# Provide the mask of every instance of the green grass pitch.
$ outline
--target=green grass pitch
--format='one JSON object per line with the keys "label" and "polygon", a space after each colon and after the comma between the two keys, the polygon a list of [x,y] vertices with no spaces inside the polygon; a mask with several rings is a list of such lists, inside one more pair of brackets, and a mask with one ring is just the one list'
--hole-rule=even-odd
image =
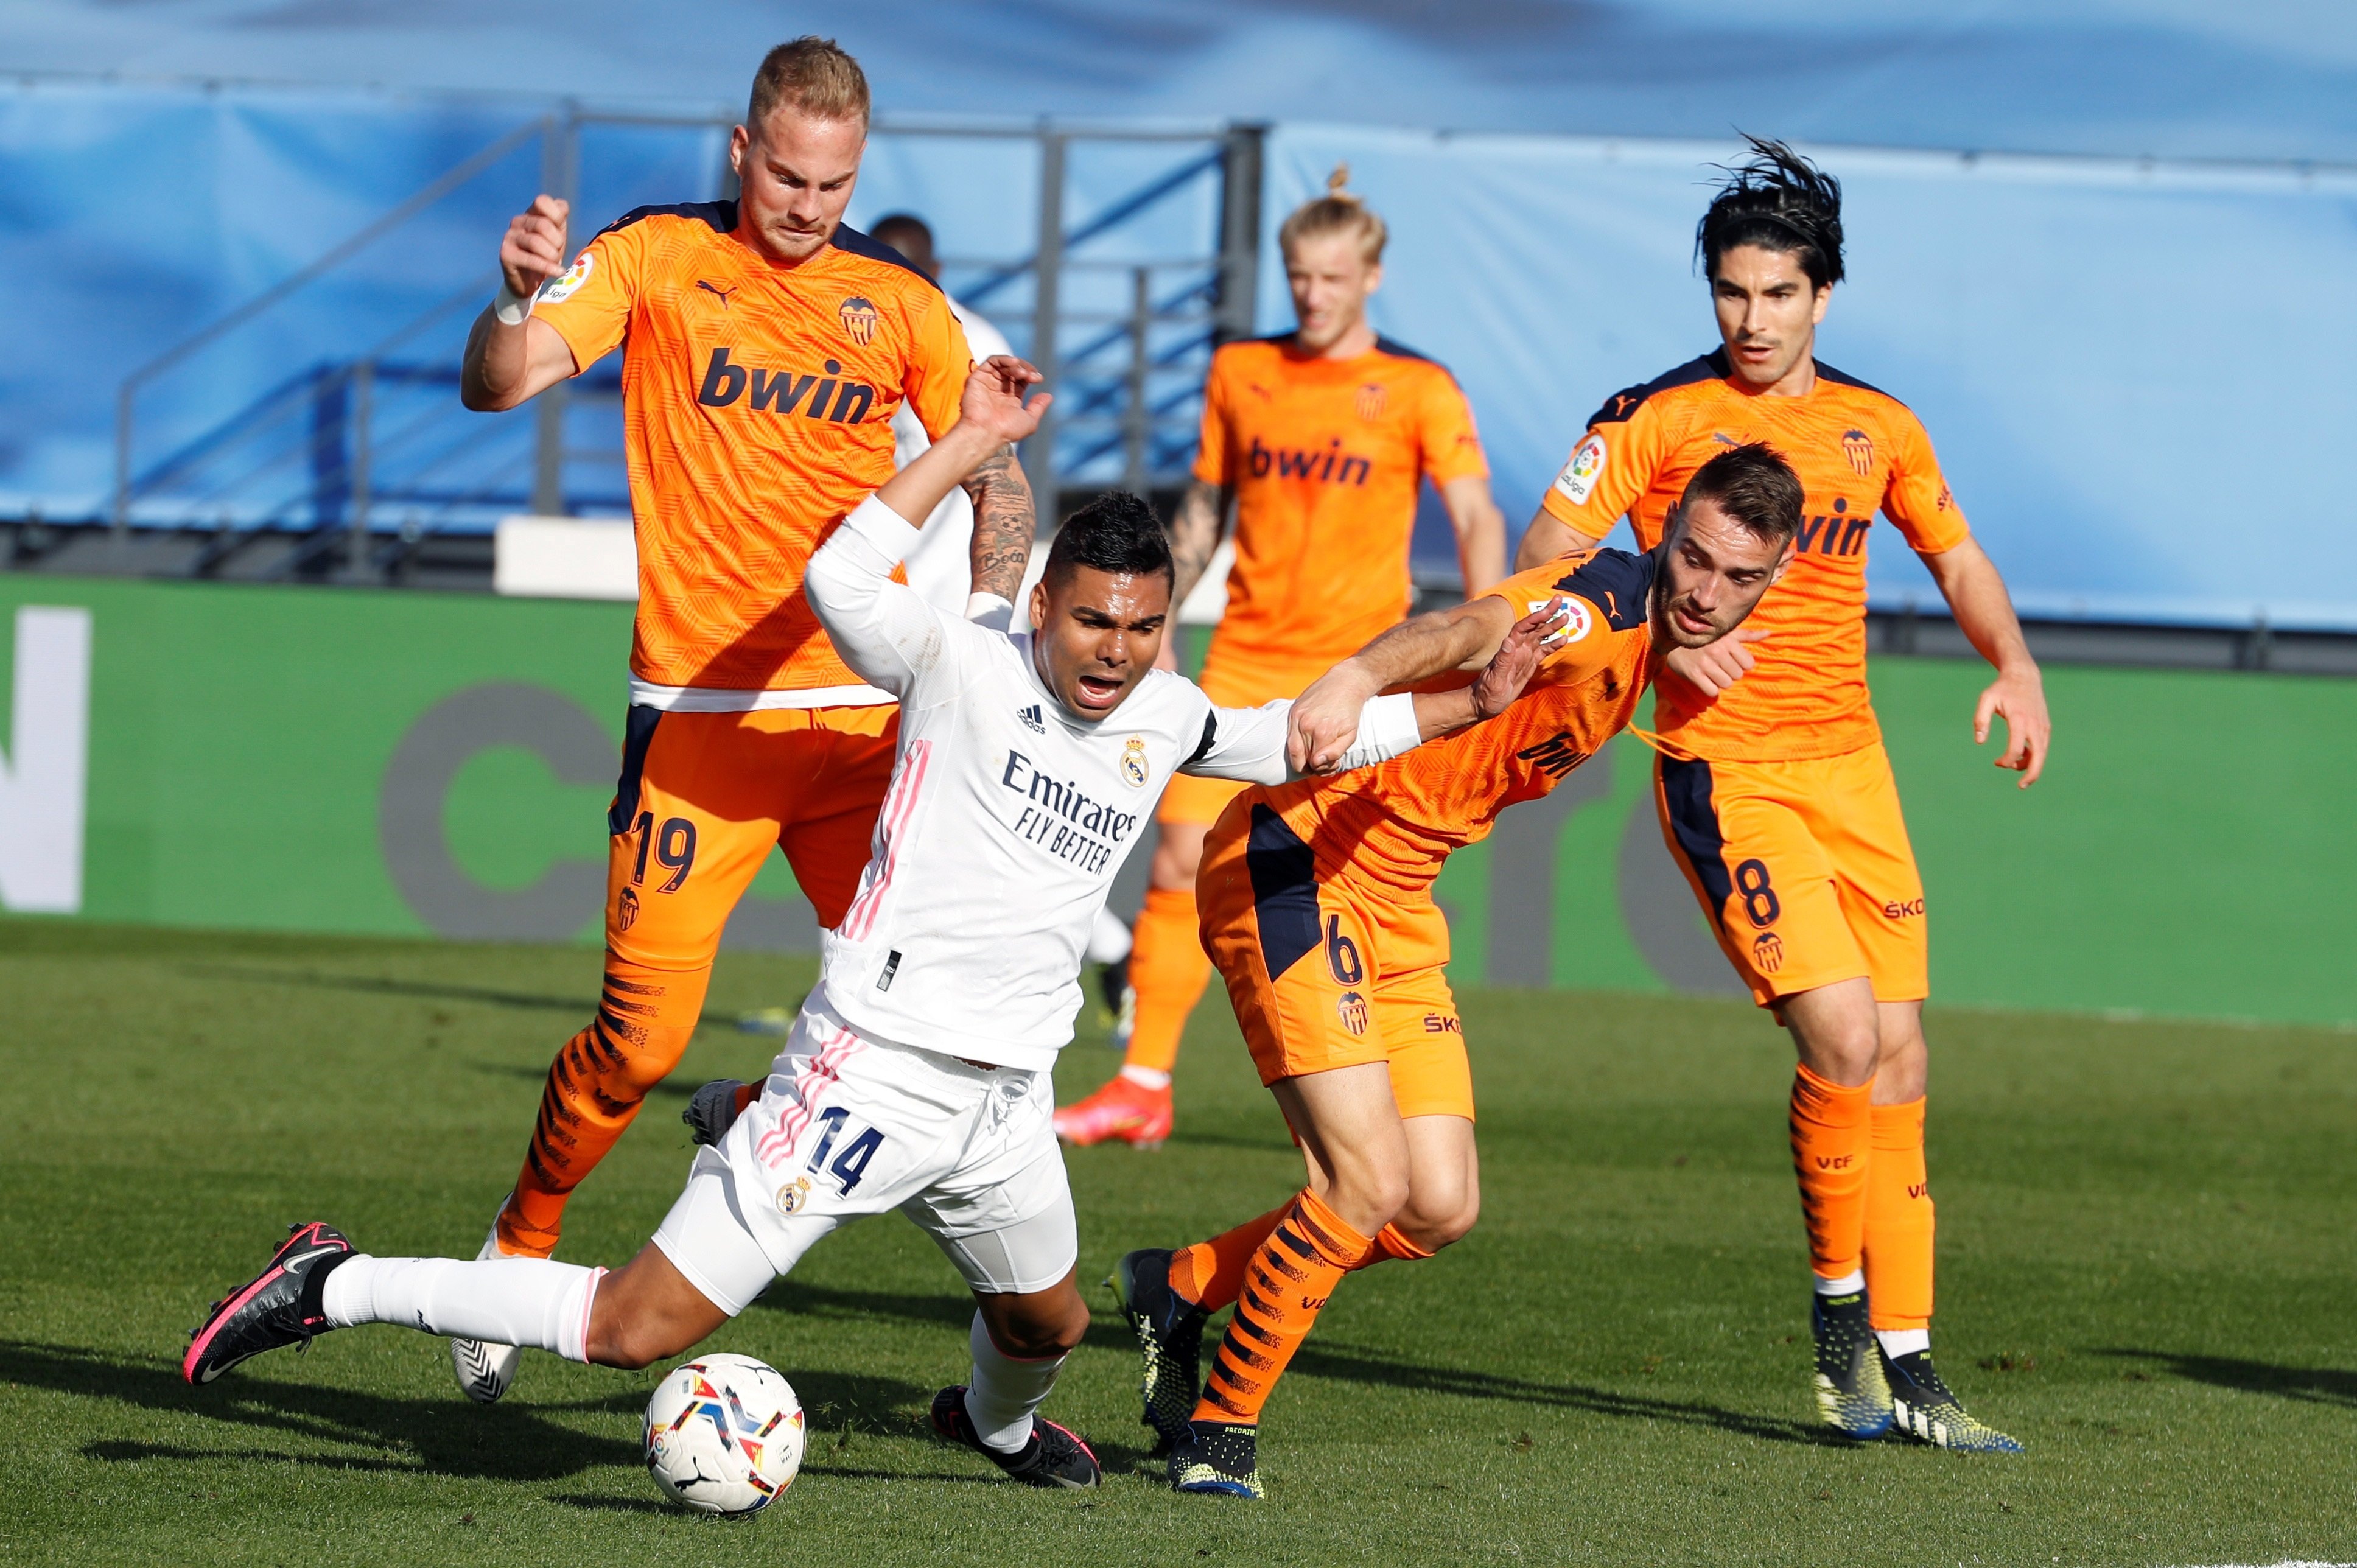
{"label": "green grass pitch", "polygon": [[[593,951],[156,933],[0,921],[0,1563],[448,1563],[770,1561],[808,1563],[2212,1563],[2357,1557],[2357,1160],[2349,1035],[1935,1011],[1932,1167],[1941,1206],[1941,1361],[1969,1404],[2029,1445],[2013,1460],[1823,1442],[1810,1422],[1803,1251],[1784,1140],[1785,1042],[1748,1006],[1565,993],[1470,993],[1464,1005],[1480,1097],[1486,1212],[1474,1236],[1429,1264],[1377,1268],[1343,1286],[1266,1415],[1264,1505],[1173,1496],[1142,1452],[1131,1347],[1095,1281],[1125,1248],[1191,1239],[1270,1206],[1298,1181],[1298,1163],[1214,995],[1182,1062],[1179,1133],[1159,1153],[1094,1149],[1071,1156],[1095,1325],[1049,1409],[1095,1441],[1109,1483],[1089,1497],[1016,1489],[920,1430],[931,1391],[963,1376],[967,1304],[931,1243],[889,1215],[834,1237],[712,1343],[783,1369],[812,1412],[810,1459],[784,1500],[750,1522],[702,1520],[667,1507],[638,1464],[638,1415],[655,1379],[529,1357],[514,1393],[490,1410],[459,1400],[439,1341],[388,1326],[339,1333],[191,1391],[176,1375],[184,1331],[297,1219],[329,1219],[371,1251],[471,1254],[519,1157],[546,1060],[597,993]],[[773,1043],[713,1026],[571,1208],[565,1255],[619,1262],[664,1212],[687,1162],[678,1111],[694,1082],[758,1071]],[[728,954],[715,986],[714,1016],[800,997],[806,961]],[[1068,1095],[1111,1069],[1092,1034],[1063,1063]]]}

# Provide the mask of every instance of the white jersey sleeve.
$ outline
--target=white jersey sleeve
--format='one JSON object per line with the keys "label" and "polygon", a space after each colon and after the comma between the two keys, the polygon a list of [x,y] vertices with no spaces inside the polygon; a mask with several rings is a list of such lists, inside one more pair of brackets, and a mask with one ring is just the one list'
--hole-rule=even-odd
{"label": "white jersey sleeve", "polygon": [[939,610],[908,585],[893,581],[890,575],[917,540],[920,532],[873,494],[864,500],[812,557],[803,577],[808,598],[838,653],[862,679],[899,697],[904,708],[931,706],[955,696],[966,650],[957,645],[983,630]]}
{"label": "white jersey sleeve", "polygon": [[[952,489],[921,526],[920,540],[901,560],[907,581],[929,604],[955,616],[967,605],[971,581],[972,503],[963,489]],[[1003,334],[985,317],[952,297],[949,307],[963,329],[975,362],[1013,352]],[[894,417],[895,468],[904,468],[931,445],[911,404],[904,402]]]}
{"label": "white jersey sleeve", "polygon": [[[1207,718],[1201,745],[1178,771],[1193,775],[1274,785],[1294,777],[1286,759],[1286,722],[1292,703],[1280,699],[1254,708],[1212,708]],[[1335,772],[1371,766],[1413,749],[1422,740],[1412,693],[1396,693],[1371,698],[1361,710],[1356,740],[1338,764]]]}

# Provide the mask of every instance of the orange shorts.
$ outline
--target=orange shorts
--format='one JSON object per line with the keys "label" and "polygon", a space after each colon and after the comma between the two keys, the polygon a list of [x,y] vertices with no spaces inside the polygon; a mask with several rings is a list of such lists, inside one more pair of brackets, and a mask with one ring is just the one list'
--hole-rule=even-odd
{"label": "orange shorts", "polygon": [[1450,941],[1444,914],[1427,895],[1410,900],[1349,878],[1318,876],[1312,849],[1269,806],[1247,798],[1226,810],[1207,839],[1196,889],[1205,945],[1225,982],[1238,1020],[1263,1082],[1375,1062],[1387,1062],[1395,1102],[1402,1117],[1441,1114],[1474,1119],[1471,1079],[1459,1016],[1445,974]]}
{"label": "orange shorts", "polygon": [[1656,799],[1666,839],[1731,961],[1760,1004],[1838,982],[1868,977],[1879,1002],[1920,1001],[1928,995],[1928,944],[1923,892],[1886,751],[1879,743],[1836,757],[1808,760],[1733,763],[1658,757]]}
{"label": "orange shorts", "polygon": [[667,712],[637,705],[629,711],[622,770],[608,823],[610,834],[606,943],[624,958],[661,969],[691,970],[712,963],[730,915],[773,846],[782,849],[822,927],[834,927],[846,912],[868,857],[875,821],[894,765],[899,708],[884,705],[732,713]]}
{"label": "orange shorts", "polygon": [[[1199,684],[1215,706],[1247,707],[1296,697],[1313,681],[1327,671],[1334,661],[1262,659],[1223,649],[1215,633]],[[1210,826],[1247,786],[1243,782],[1178,774],[1170,779],[1156,811],[1156,822]]]}

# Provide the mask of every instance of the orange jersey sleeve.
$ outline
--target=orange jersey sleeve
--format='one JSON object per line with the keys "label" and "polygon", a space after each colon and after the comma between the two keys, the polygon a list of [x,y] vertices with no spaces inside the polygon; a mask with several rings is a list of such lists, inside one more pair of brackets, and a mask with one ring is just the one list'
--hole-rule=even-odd
{"label": "orange jersey sleeve", "polygon": [[[1593,415],[1587,429],[1541,501],[1546,512],[1587,540],[1600,540],[1649,493],[1683,436],[1685,421],[1678,405],[1649,395],[1649,386],[1618,392]],[[1641,521],[1634,518],[1641,545],[1648,549],[1658,540],[1647,537]]]}
{"label": "orange jersey sleeve", "polygon": [[1881,508],[1911,547],[1920,553],[1937,553],[1957,547],[1969,536],[1970,530],[1942,474],[1929,434],[1910,409],[1897,408],[1885,421],[1895,440],[1890,469]]}
{"label": "orange jersey sleeve", "polygon": [[[1617,654],[1617,634],[1642,622],[1648,608],[1641,598],[1632,606],[1620,603],[1630,580],[1604,573],[1579,570],[1600,553],[1588,550],[1574,552],[1504,579],[1482,595],[1504,599],[1518,620],[1551,602],[1560,601],[1569,613],[1560,643],[1542,660],[1534,684],[1572,684],[1585,680],[1612,662]],[[1649,590],[1650,575],[1642,580]]]}
{"label": "orange jersey sleeve", "polygon": [[1416,428],[1422,472],[1437,488],[1465,477],[1487,477],[1489,469],[1469,402],[1454,378],[1435,365],[1434,373],[1425,377]]}
{"label": "orange jersey sleeve", "polygon": [[622,343],[644,274],[646,229],[626,218],[592,238],[564,273],[545,283],[533,298],[533,316],[553,327],[571,349],[577,375]]}

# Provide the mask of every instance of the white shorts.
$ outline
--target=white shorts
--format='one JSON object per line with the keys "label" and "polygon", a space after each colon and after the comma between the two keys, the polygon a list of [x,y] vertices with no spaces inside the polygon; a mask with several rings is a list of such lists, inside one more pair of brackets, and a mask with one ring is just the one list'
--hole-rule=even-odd
{"label": "white shorts", "polygon": [[1052,1131],[1053,1085],[1048,1072],[979,1067],[932,1052],[863,1038],[814,1002],[802,1013],[762,1090],[716,1146],[698,1150],[685,1190],[655,1232],[653,1242],[700,1292],[731,1316],[741,1312],[823,1236],[846,1220],[898,1208],[933,1238],[974,1291],[988,1294],[1031,1293],[1062,1281],[1078,1262],[1076,1221],[1060,1147]]}

